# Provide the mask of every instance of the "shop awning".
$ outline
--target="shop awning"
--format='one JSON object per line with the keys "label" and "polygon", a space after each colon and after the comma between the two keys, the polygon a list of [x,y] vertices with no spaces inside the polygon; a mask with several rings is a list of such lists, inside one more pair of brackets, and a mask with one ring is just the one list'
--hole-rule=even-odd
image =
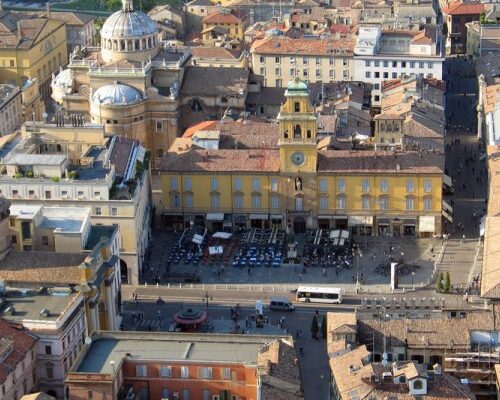
{"label": "shop awning", "polygon": [[332,219],[332,215],[318,215],[317,218],[320,219]]}
{"label": "shop awning", "polygon": [[206,220],[209,221],[223,221],[224,219],[224,214],[222,213],[207,213],[206,216]]}
{"label": "shop awning", "polygon": [[447,211],[443,209],[442,211],[442,215],[451,223],[453,223],[453,218]]}
{"label": "shop awning", "polygon": [[404,219],[403,221],[403,225],[406,226],[416,226],[416,219]]}
{"label": "shop awning", "polygon": [[267,220],[268,218],[268,214],[250,214],[249,217],[249,219],[254,220]]}
{"label": "shop awning", "polygon": [[390,219],[382,218],[380,219],[378,219],[378,225],[381,226],[386,226],[390,225],[389,220]]}
{"label": "shop awning", "polygon": [[339,220],[346,220],[349,218],[346,216],[342,216],[335,215],[331,216],[332,219]]}
{"label": "shop awning", "polygon": [[271,214],[270,217],[270,219],[283,219],[283,215],[281,214]]}
{"label": "shop awning", "polygon": [[355,226],[364,225],[362,226],[368,225],[372,225],[373,223],[373,217],[371,216],[349,216],[348,221],[348,225],[351,226]]}
{"label": "shop awning", "polygon": [[422,216],[420,217],[419,218],[419,224],[418,231],[421,233],[434,233],[435,231],[435,217],[433,216]]}
{"label": "shop awning", "polygon": [[211,237],[215,238],[228,239],[233,235],[231,233],[218,231]]}

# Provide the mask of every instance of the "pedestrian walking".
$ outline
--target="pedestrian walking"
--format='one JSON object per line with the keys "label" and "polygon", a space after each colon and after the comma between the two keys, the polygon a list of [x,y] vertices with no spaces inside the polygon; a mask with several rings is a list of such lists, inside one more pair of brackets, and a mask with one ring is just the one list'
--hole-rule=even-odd
{"label": "pedestrian walking", "polygon": [[302,274],[299,273],[298,278],[299,282],[300,281],[304,280],[302,278]]}
{"label": "pedestrian walking", "polygon": [[322,273],[324,277],[327,275],[327,271],[325,267],[323,267],[323,269]]}

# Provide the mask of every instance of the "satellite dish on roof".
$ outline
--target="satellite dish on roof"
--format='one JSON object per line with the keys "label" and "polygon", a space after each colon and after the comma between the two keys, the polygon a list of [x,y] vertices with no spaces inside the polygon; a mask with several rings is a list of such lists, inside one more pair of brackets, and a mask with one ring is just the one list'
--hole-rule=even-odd
{"label": "satellite dish on roof", "polygon": [[85,340],[85,344],[90,345],[92,343],[92,339],[89,337],[88,336]]}

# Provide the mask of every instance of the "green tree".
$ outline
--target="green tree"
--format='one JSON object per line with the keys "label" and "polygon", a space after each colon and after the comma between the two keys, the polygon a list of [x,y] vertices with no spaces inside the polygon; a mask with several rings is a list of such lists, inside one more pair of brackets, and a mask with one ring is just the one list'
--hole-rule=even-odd
{"label": "green tree", "polygon": [[318,334],[319,329],[318,320],[316,316],[317,315],[315,315],[312,320],[311,327],[311,334],[313,339],[316,339]]}
{"label": "green tree", "polygon": [[448,293],[451,291],[451,281],[449,272],[447,271],[445,277],[444,290],[447,294]]}
{"label": "green tree", "polygon": [[443,291],[443,274],[441,271],[437,279],[436,286],[436,292],[438,292],[438,293]]}
{"label": "green tree", "polygon": [[326,312],[323,316],[321,324],[321,328],[322,336],[323,339],[327,339],[328,334],[327,329],[327,317]]}

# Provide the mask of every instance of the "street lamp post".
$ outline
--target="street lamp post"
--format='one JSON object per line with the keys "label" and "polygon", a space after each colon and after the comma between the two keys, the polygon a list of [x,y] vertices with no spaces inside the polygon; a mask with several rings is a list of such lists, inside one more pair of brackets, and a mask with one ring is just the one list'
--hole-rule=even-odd
{"label": "street lamp post", "polygon": [[202,299],[202,303],[203,301],[206,305],[206,310],[207,316],[208,318],[209,302],[211,300],[213,300],[213,298],[212,296],[208,294],[208,290],[203,298]]}
{"label": "street lamp post", "polygon": [[413,271],[411,272],[412,280],[412,287],[413,291],[415,289],[414,284],[414,278],[415,272]]}
{"label": "street lamp post", "polygon": [[403,265],[404,263],[404,252],[401,252],[401,257],[402,261],[401,261]]}

